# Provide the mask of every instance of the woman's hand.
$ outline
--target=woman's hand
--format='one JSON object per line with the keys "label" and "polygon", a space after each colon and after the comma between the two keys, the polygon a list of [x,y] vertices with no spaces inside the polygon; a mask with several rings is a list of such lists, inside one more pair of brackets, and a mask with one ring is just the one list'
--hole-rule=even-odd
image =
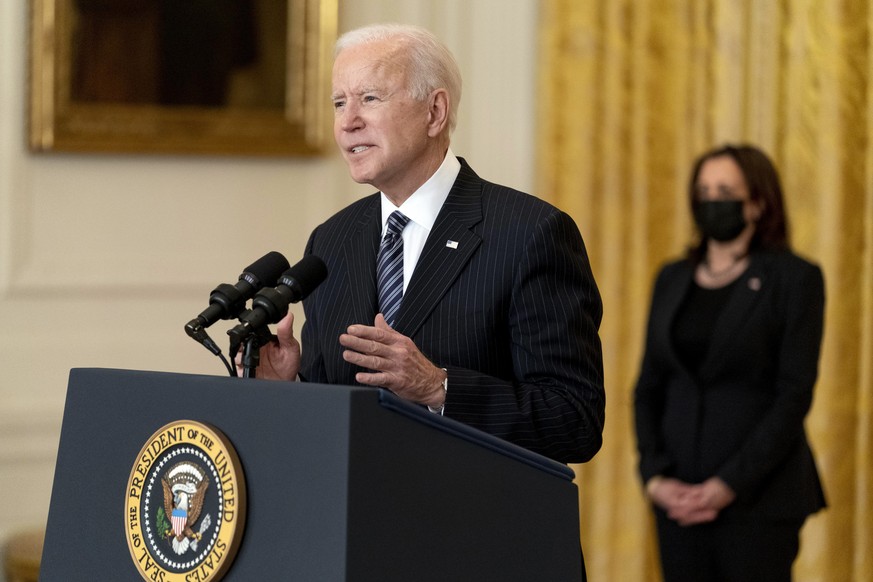
{"label": "woman's hand", "polygon": [[712,477],[699,484],[689,484],[676,479],[657,476],[649,480],[646,486],[646,491],[650,500],[665,511],[670,519],[677,521],[681,526],[687,526],[710,522],[716,519],[721,511],[735,500],[736,496],[732,489],[719,477]]}

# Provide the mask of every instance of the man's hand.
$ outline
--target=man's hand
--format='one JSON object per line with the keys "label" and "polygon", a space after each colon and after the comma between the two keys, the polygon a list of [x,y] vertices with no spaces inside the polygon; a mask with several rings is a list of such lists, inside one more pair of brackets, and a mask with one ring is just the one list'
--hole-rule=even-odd
{"label": "man's hand", "polygon": [[[277,325],[276,334],[273,341],[260,347],[260,358],[256,373],[256,378],[286,380],[295,380],[299,372],[301,355],[300,345],[293,333],[293,315],[290,311]],[[242,354],[238,354],[235,361],[238,371],[241,366]]]}
{"label": "man's hand", "polygon": [[355,379],[362,384],[386,388],[405,399],[435,408],[442,406],[445,400],[445,392],[442,387],[447,373],[429,361],[420,351],[411,339],[393,330],[387,323],[381,313],[376,315],[374,326],[352,325],[339,338],[340,344],[346,348],[342,357],[348,362],[373,371],[374,372],[359,372]]}

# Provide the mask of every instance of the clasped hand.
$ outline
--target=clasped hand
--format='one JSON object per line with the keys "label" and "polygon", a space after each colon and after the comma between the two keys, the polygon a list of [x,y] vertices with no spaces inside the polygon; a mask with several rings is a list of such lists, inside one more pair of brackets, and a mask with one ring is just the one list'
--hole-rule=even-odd
{"label": "clasped hand", "polygon": [[[447,373],[436,366],[425,357],[410,338],[392,329],[381,314],[377,314],[373,326],[356,324],[349,326],[346,333],[340,335],[339,342],[344,348],[343,357],[346,361],[371,371],[356,373],[356,380],[362,384],[389,389],[402,398],[436,408],[444,403],[445,393],[441,385]],[[256,371],[257,378],[291,380],[297,377],[300,367],[301,348],[293,333],[293,314],[289,312],[277,325],[275,340],[261,347],[259,366]],[[238,368],[241,361],[239,355],[237,361]]]}
{"label": "clasped hand", "polygon": [[662,477],[654,477],[647,485],[647,493],[652,502],[664,510],[670,519],[674,520],[683,526],[688,526],[710,522],[716,519],[720,511],[734,501],[735,493],[720,477],[712,477],[699,484],[689,484],[674,478]]}

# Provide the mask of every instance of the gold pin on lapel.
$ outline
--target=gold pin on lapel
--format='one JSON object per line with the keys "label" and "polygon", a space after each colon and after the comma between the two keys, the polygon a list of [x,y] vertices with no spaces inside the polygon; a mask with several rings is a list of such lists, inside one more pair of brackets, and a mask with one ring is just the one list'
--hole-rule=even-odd
{"label": "gold pin on lapel", "polygon": [[451,240],[447,240],[446,245],[448,248],[457,250],[458,246],[458,242],[456,241]]}

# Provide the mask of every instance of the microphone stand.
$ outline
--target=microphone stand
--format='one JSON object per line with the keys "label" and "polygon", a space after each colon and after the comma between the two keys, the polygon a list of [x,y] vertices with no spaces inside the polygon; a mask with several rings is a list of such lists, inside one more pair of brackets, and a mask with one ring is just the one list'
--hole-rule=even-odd
{"label": "microphone stand", "polygon": [[260,356],[260,341],[256,334],[250,334],[245,341],[245,347],[242,360],[243,368],[243,378],[256,378],[256,369],[259,364]]}
{"label": "microphone stand", "polygon": [[273,337],[268,328],[265,326],[256,329],[247,334],[240,343],[235,343],[232,339],[231,352],[235,355],[243,344],[243,352],[242,362],[243,372],[243,378],[256,378],[256,370],[260,361],[260,347],[272,341]]}

